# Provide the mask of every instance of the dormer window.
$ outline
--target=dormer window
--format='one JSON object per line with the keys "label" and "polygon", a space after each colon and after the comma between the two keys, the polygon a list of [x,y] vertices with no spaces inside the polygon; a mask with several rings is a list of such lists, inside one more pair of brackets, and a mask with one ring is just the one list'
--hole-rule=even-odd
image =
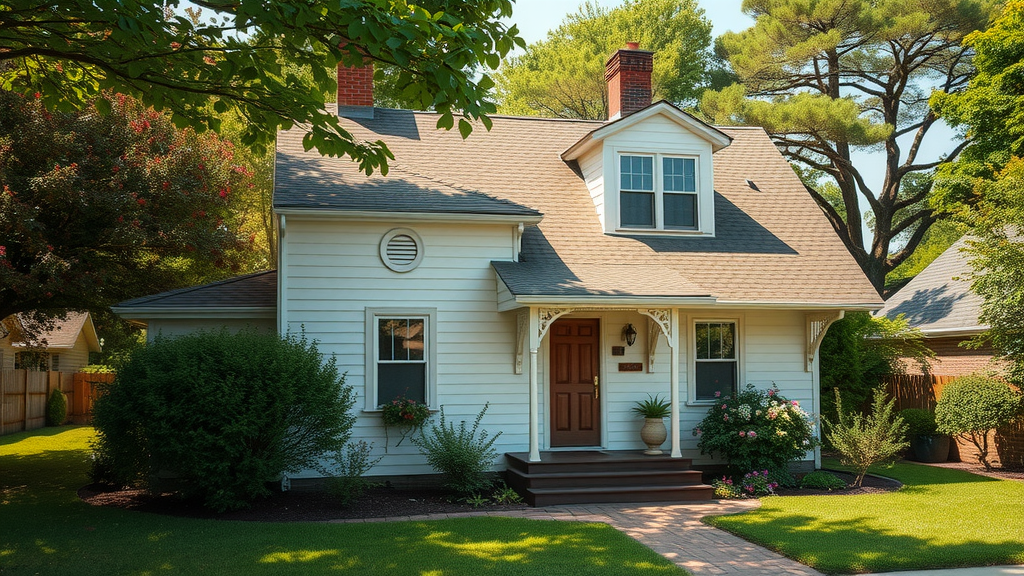
{"label": "dormer window", "polygon": [[619,227],[623,229],[695,230],[699,227],[698,208],[697,159],[693,157],[659,154],[624,154],[619,154]]}

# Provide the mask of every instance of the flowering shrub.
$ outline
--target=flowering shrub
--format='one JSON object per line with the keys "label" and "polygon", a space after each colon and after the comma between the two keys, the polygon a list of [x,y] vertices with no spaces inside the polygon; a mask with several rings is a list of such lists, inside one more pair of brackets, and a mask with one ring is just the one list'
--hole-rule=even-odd
{"label": "flowering shrub", "polygon": [[799,459],[809,450],[815,447],[819,441],[813,436],[813,424],[808,414],[801,409],[798,402],[789,400],[781,395],[776,387],[766,390],[759,390],[749,385],[734,397],[721,399],[710,410],[692,434],[700,436],[698,446],[703,454],[719,454],[738,472],[753,470],[771,470],[784,468],[788,462]]}
{"label": "flowering shrub", "polygon": [[722,499],[750,498],[774,494],[779,484],[771,479],[769,470],[757,471],[755,470],[744,475],[741,481],[737,484],[730,478],[723,476],[720,480],[716,480],[712,483],[715,498]]}
{"label": "flowering shrub", "polygon": [[387,439],[389,428],[396,427],[402,429],[401,437],[395,446],[399,446],[409,433],[421,428],[430,415],[428,405],[407,398],[403,395],[387,403],[380,405],[381,414],[385,429],[385,435]]}

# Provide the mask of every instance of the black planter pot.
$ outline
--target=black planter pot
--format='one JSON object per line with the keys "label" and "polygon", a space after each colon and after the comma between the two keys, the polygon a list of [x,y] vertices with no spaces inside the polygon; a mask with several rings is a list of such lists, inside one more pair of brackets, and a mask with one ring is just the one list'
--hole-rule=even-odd
{"label": "black planter pot", "polygon": [[950,438],[946,435],[934,434],[936,435],[918,435],[913,437],[911,444],[915,460],[927,463],[938,463],[947,461],[950,449]]}

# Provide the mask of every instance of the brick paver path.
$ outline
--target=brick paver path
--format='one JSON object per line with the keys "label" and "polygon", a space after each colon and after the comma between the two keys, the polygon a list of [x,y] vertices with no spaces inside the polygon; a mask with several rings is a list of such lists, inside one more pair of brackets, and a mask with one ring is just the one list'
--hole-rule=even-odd
{"label": "brick paver path", "polygon": [[577,505],[492,512],[475,512],[368,519],[338,520],[334,522],[367,522],[441,519],[482,515],[514,517],[547,520],[562,520],[606,523],[627,534],[697,576],[714,575],[738,576],[771,575],[821,575],[817,571],[759,546],[700,522],[702,516],[734,513],[759,507],[760,502],[756,500],[740,500],[678,505],[606,504]]}

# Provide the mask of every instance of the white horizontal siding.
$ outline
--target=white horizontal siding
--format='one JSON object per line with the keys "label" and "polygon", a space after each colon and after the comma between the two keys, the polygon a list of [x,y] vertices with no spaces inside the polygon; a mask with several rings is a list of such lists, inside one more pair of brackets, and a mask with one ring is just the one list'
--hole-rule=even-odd
{"label": "white horizontal siding", "polygon": [[580,169],[594,203],[596,212],[603,227],[605,223],[605,176],[602,158],[602,149],[598,147],[579,159]]}

